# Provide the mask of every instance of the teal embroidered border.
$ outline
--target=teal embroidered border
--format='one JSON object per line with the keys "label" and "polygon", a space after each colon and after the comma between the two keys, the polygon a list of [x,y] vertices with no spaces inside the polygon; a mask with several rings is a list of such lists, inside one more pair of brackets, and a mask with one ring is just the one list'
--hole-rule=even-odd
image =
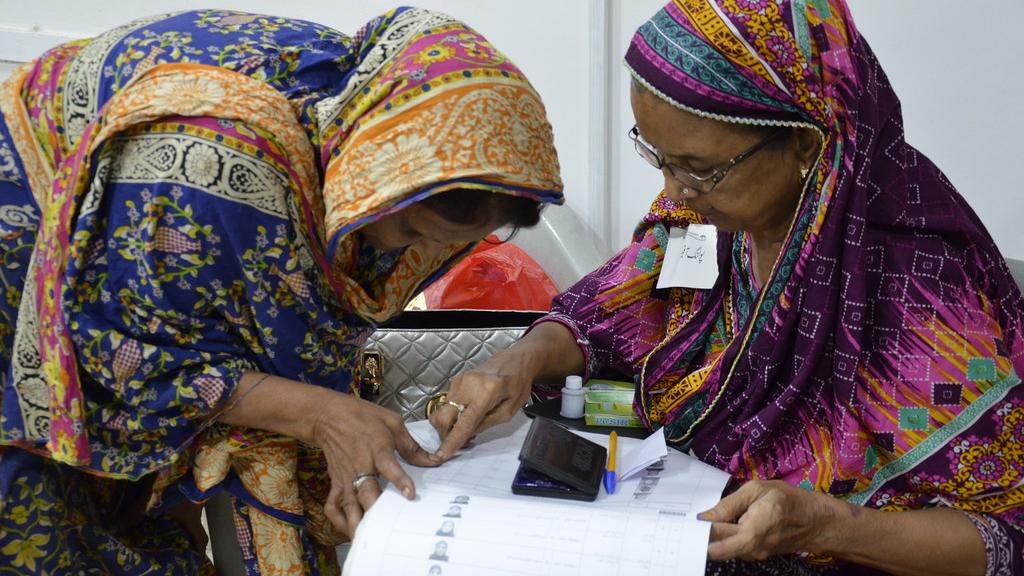
{"label": "teal embroidered border", "polygon": [[908,471],[947,443],[954,437],[970,426],[990,408],[1002,399],[1010,389],[1022,383],[1020,377],[1012,372],[1006,378],[994,385],[956,417],[921,443],[896,460],[885,465],[876,472],[869,486],[863,491],[849,496],[846,500],[852,504],[863,505],[883,485],[893,478]]}

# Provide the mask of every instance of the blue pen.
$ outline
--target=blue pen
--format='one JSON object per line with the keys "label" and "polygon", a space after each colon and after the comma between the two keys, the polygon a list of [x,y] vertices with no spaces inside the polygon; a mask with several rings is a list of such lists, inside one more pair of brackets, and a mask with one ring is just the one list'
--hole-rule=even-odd
{"label": "blue pen", "polygon": [[617,477],[616,462],[617,438],[617,432],[611,431],[609,438],[608,460],[604,477],[604,485],[605,489],[608,494],[613,494],[615,490]]}

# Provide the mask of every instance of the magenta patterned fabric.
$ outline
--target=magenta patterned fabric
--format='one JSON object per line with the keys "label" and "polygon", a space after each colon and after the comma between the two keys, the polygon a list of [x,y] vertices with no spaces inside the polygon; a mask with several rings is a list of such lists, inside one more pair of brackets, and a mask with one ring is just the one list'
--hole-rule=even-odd
{"label": "magenta patterned fabric", "polygon": [[1019,375],[1024,369],[1024,303],[998,250],[979,219],[936,166],[904,140],[899,102],[866,41],[859,35],[843,0],[676,0],[638,29],[625,60],[635,80],[670,104],[698,115],[735,123],[808,127],[822,134],[824,149],[802,196],[795,222],[775,268],[760,290],[752,289],[746,267],[744,234],[719,233],[720,279],[711,290],[654,290],[670,226],[700,220],[698,215],[660,196],[636,232],[632,244],[557,299],[549,318],[572,327],[582,339],[591,370],[627,376],[639,382],[635,408],[650,428],[664,427],[671,442],[741,479],[773,478],[885,511],[915,509],[940,503],[969,512],[986,539],[991,571],[1024,569],[1024,396]]}

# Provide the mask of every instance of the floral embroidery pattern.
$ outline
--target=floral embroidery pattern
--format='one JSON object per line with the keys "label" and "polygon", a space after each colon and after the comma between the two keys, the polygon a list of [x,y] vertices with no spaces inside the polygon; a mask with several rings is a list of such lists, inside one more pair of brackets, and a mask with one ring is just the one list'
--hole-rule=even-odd
{"label": "floral embroidery pattern", "polygon": [[168,517],[141,518],[128,534],[110,529],[116,518],[124,518],[138,494],[137,488],[126,482],[99,478],[84,478],[72,470],[23,452],[0,448],[0,465],[4,466],[0,479],[0,493],[5,499],[4,513],[0,517],[0,556],[6,569],[18,574],[64,574],[86,572],[129,574],[145,573],[169,576],[184,574],[215,574],[213,567],[203,552],[191,547],[182,528]]}
{"label": "floral embroidery pattern", "polygon": [[[17,253],[34,256],[13,277],[16,290],[3,293],[18,328],[17,352],[3,358],[17,378],[4,392],[0,478],[35,484],[53,481],[149,490],[142,478],[155,478],[146,513],[155,521],[184,498],[200,501],[222,487],[232,491],[244,560],[252,573],[336,573],[335,533],[321,510],[329,486],[323,454],[268,432],[219,426],[214,421],[244,374],[259,371],[346,392],[359,349],[374,323],[397,314],[425,280],[452,264],[465,245],[377,253],[344,228],[425,190],[435,193],[461,178],[473,178],[475,187],[560,202],[560,185],[549,127],[539,98],[514,66],[471,30],[441,14],[403,8],[375,20],[353,40],[323,27],[300,21],[223,11],[188,12],[130,23],[95,39],[56,49],[17,76],[0,100],[27,177],[43,206],[39,237],[23,234]],[[51,570],[53,565],[85,570],[97,554],[124,573],[195,573],[181,531],[164,530],[160,547],[101,530],[86,530],[90,555],[55,553],[65,542],[27,538],[16,545],[0,538],[0,558]],[[59,489],[44,493],[45,501],[74,517],[50,522],[102,528],[106,492],[98,489],[75,500]],[[325,222],[325,213],[348,201],[330,164],[347,160],[340,150],[354,150],[362,185],[350,223]],[[23,523],[29,496],[5,497],[0,523]],[[333,116],[369,129],[353,133],[321,119]],[[381,66],[389,71],[393,91],[375,76]],[[0,220],[15,207],[0,198]],[[74,89],[74,95],[54,99],[51,94]],[[154,551],[175,551],[174,562]],[[397,118],[394,131],[379,128]]]}

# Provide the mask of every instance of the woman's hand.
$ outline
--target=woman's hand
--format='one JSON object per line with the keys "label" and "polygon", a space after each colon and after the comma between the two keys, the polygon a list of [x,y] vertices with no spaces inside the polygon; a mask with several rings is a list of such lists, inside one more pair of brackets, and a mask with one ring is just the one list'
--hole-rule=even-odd
{"label": "woman's hand", "polygon": [[[381,476],[393,484],[409,499],[415,498],[415,488],[412,481],[402,468],[394,454],[396,450],[407,462],[419,466],[435,466],[440,462],[421,448],[406,430],[403,420],[397,413],[349,395],[330,393],[316,414],[312,430],[312,444],[322,449],[327,463],[331,487],[325,506],[325,514],[337,531],[352,537],[363,515],[380,495],[381,487],[376,477]],[[370,474],[368,479],[354,485],[357,478]]]}
{"label": "woman's hand", "polygon": [[798,488],[782,481],[750,481],[722,500],[714,507],[700,515],[700,519],[712,521],[711,540],[708,550],[708,559],[715,561],[738,559],[749,561],[766,559],[770,556],[800,551],[811,552],[822,552],[830,548],[828,541],[833,520],[845,513],[848,517],[850,505],[827,495]]}
{"label": "woman's hand", "polygon": [[440,461],[449,459],[476,434],[492,426],[509,420],[524,406],[529,398],[533,383],[537,380],[550,381],[563,379],[566,375],[582,372],[584,362],[583,355],[571,331],[558,322],[540,322],[510,348],[496,354],[478,368],[463,373],[454,378],[447,396],[447,401],[466,407],[461,411],[451,404],[441,404],[435,410],[429,419],[444,441],[435,455]]}
{"label": "woman's hand", "polygon": [[822,493],[803,490],[782,481],[750,481],[698,517],[713,521],[707,558],[714,561],[737,559],[748,561],[765,559],[770,556],[800,551],[818,554],[899,575],[968,575],[985,573],[986,551],[979,532],[963,512],[942,506],[910,511],[885,511],[857,506]]}
{"label": "woman's hand", "polygon": [[[376,480],[378,474],[391,482],[409,499],[415,497],[415,487],[396,459],[395,450],[409,463],[420,466],[436,466],[440,461],[422,449],[408,433],[400,416],[396,413],[352,396],[321,387],[271,375],[251,372],[244,375],[229,401],[229,408],[220,415],[220,421],[227,424],[267,430],[291,437],[322,449],[325,457],[331,482],[331,488],[325,507],[325,514],[336,530],[351,537],[365,510],[370,507],[380,494],[380,486]],[[354,483],[360,477],[367,478],[359,483],[358,490]]]}
{"label": "woman's hand", "polygon": [[440,404],[431,415],[430,421],[443,439],[442,445],[435,455],[441,461],[447,460],[477,433],[512,418],[529,399],[532,384],[538,367],[527,347],[514,347],[496,354],[477,368],[461,373],[453,379],[447,397],[448,401],[466,407],[461,412],[452,404]]}

